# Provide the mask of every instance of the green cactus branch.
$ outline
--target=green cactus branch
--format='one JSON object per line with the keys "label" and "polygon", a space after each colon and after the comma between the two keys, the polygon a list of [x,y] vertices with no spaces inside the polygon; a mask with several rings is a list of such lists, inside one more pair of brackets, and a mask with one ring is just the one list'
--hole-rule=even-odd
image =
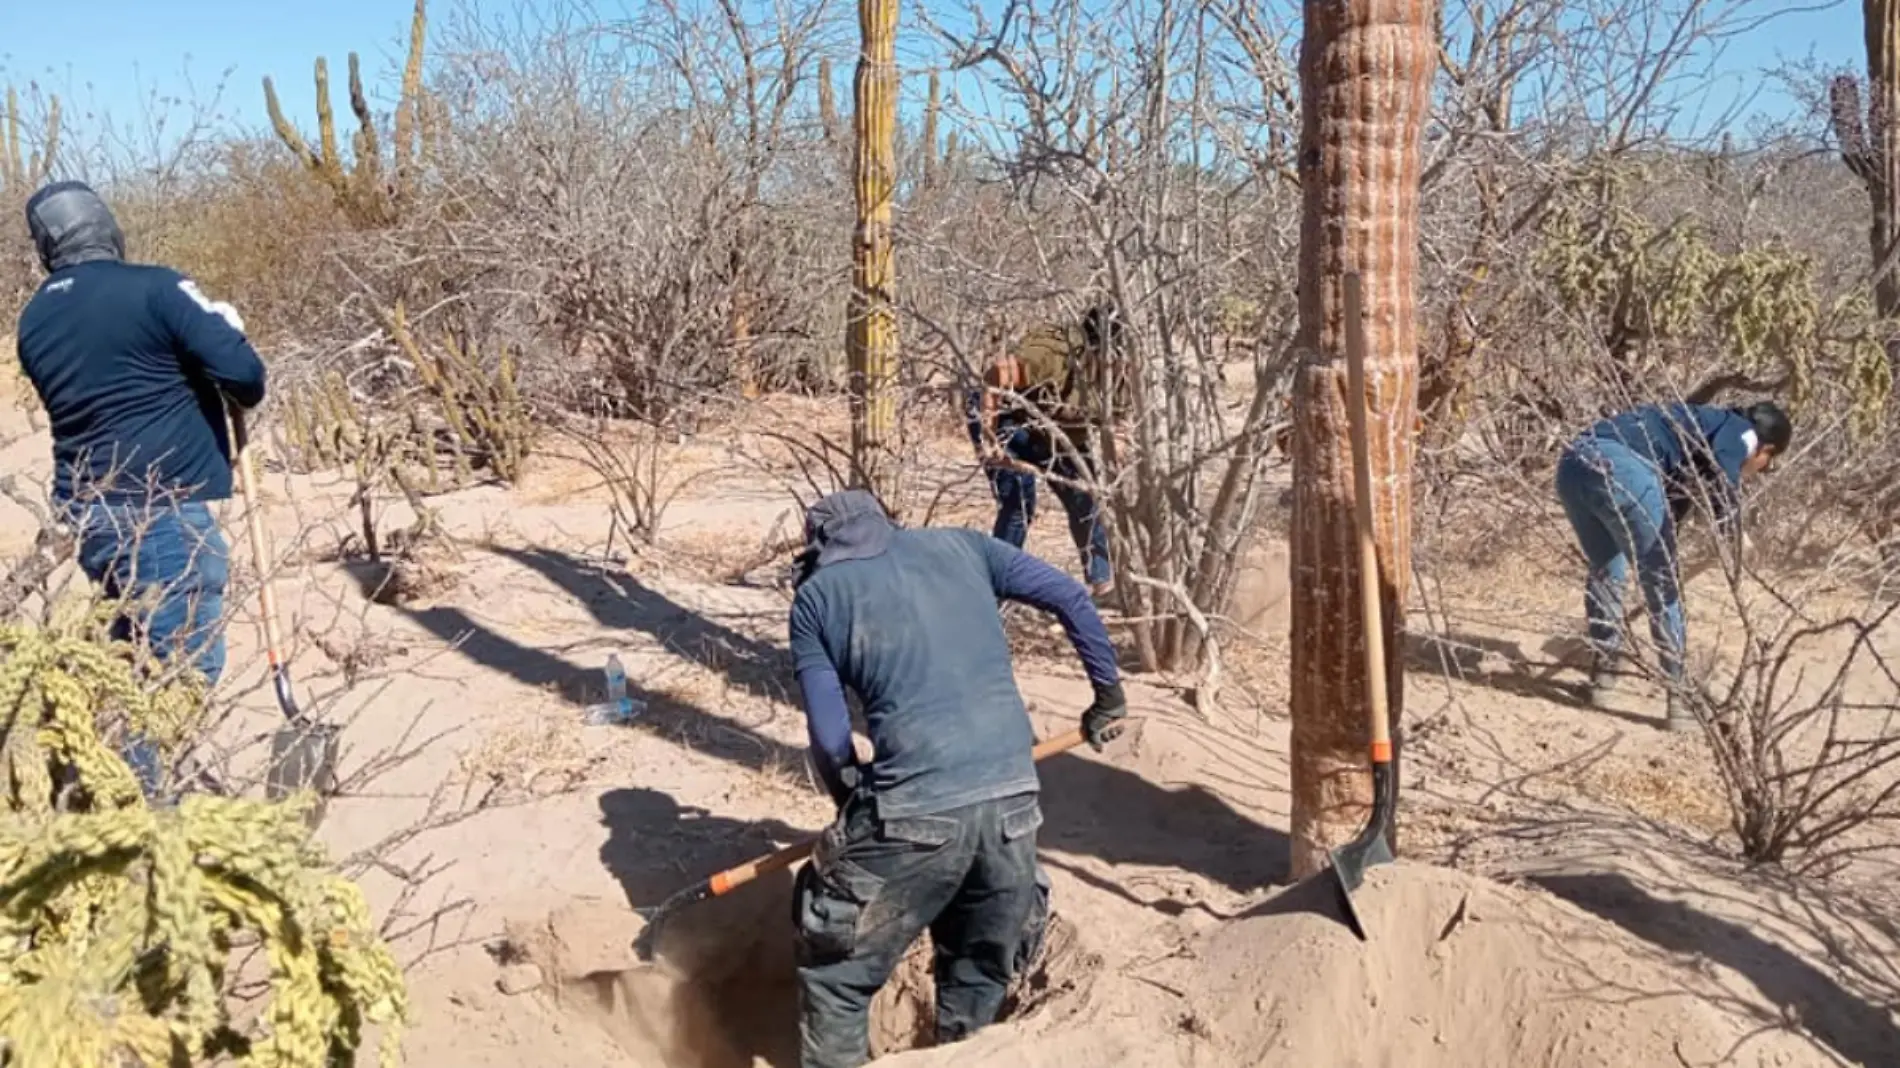
{"label": "green cactus branch", "polygon": [[314,64],[318,142],[314,148],[284,113],[270,76],[262,78],[267,112],[275,134],[312,176],[329,189],[336,203],[356,224],[373,227],[395,223],[405,205],[414,198],[418,161],[436,141],[436,131],[429,128],[439,119],[440,110],[432,106],[421,83],[426,32],[426,0],[415,0],[408,55],[395,114],[392,151],[396,181],[392,185],[384,180],[381,135],[361,79],[359,56],[353,52],[348,55],[348,95],[356,126],[347,163],[340,150],[326,59],[318,57]]}

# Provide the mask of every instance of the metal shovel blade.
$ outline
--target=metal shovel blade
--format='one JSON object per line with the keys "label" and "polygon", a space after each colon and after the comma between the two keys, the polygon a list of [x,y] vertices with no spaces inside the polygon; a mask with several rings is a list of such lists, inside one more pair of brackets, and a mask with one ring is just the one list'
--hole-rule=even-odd
{"label": "metal shovel blade", "polygon": [[292,724],[275,732],[271,741],[271,759],[266,782],[266,796],[271,800],[280,800],[302,790],[314,790],[318,800],[307,818],[313,829],[321,819],[329,797],[336,785],[336,765],[340,734],[339,728],[333,724],[305,722]]}
{"label": "metal shovel blade", "polygon": [[1366,826],[1354,839],[1329,852],[1331,867],[1343,914],[1350,928],[1361,941],[1367,941],[1367,933],[1355,907],[1352,895],[1363,884],[1365,872],[1372,867],[1393,863],[1395,858],[1390,846],[1390,832],[1394,813],[1396,776],[1390,763],[1380,762],[1373,765],[1374,789],[1373,810]]}
{"label": "metal shovel blade", "polygon": [[1383,832],[1378,832],[1368,838],[1363,834],[1351,842],[1329,852],[1334,879],[1343,913],[1350,928],[1359,940],[1367,941],[1367,934],[1353,902],[1352,893],[1362,885],[1365,871],[1370,867],[1391,863],[1395,860]]}

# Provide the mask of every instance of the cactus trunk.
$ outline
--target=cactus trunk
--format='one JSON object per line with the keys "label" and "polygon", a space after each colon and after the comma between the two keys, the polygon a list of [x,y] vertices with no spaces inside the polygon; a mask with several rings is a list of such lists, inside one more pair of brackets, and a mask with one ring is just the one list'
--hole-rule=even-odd
{"label": "cactus trunk", "polygon": [[[1296,879],[1324,868],[1327,848],[1352,836],[1369,807],[1368,703],[1364,680],[1348,403],[1368,404],[1368,425],[1390,706],[1396,739],[1403,687],[1400,663],[1405,575],[1409,575],[1410,486],[1417,391],[1416,275],[1419,239],[1420,142],[1436,60],[1435,5],[1429,0],[1306,0],[1301,54],[1303,210],[1299,280],[1299,370],[1296,376],[1292,537],[1292,861]],[[1366,295],[1367,397],[1346,397],[1343,275],[1359,271]]]}
{"label": "cactus trunk", "polygon": [[3,139],[0,143],[0,193],[23,196],[44,184],[50,177],[56,155],[60,131],[60,107],[57,95],[50,98],[43,128],[39,131],[37,147],[24,142],[23,117],[17,91],[10,85],[6,92]]}
{"label": "cactus trunk", "polygon": [[929,76],[926,101],[921,134],[922,162],[922,184],[925,189],[936,186],[938,174],[938,126],[940,106],[940,81],[938,73],[933,71]]}
{"label": "cactus trunk", "polygon": [[898,506],[897,466],[891,448],[895,434],[898,341],[893,301],[892,201],[895,184],[895,135],[897,80],[895,42],[899,11],[897,0],[859,0],[861,47],[854,87],[856,229],[853,240],[853,287],[848,315],[847,350],[851,368],[853,476],[858,485],[871,489],[895,512]]}
{"label": "cactus trunk", "polygon": [[841,124],[837,112],[833,86],[833,70],[829,57],[821,57],[818,62],[817,78],[818,110],[822,134],[827,144],[834,144],[838,141]]}
{"label": "cactus trunk", "polygon": [[[1863,0],[1863,14],[1868,67],[1873,167],[1866,183],[1871,203],[1870,246],[1879,272],[1875,279],[1876,312],[1884,319],[1900,318],[1900,266],[1896,266],[1896,245],[1900,243],[1900,0]],[[1888,343],[1888,362],[1900,368],[1900,343]]]}
{"label": "cactus trunk", "polygon": [[350,139],[354,150],[348,167],[341,155],[326,60],[318,57],[314,66],[318,130],[317,145],[313,148],[283,112],[270,76],[263,77],[263,88],[268,118],[279,140],[331,194],[335,202],[361,227],[383,227],[396,221],[400,208],[413,192],[418,124],[422,141],[429,142],[440,133],[429,126],[441,120],[421,84],[426,26],[425,0],[416,0],[412,18],[410,45],[396,111],[393,153],[397,178],[394,189],[383,179],[381,139],[361,81],[359,59],[354,52],[348,56],[349,96],[358,127]]}

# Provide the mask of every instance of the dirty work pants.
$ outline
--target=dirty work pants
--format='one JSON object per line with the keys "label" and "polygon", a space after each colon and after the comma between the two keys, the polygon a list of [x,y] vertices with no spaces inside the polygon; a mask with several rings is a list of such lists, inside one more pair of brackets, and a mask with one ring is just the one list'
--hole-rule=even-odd
{"label": "dirty work pants", "polygon": [[1589,565],[1585,599],[1590,641],[1597,656],[1606,663],[1620,653],[1623,637],[1622,594],[1633,562],[1650,617],[1651,631],[1665,678],[1680,681],[1686,626],[1678,586],[1673,516],[1660,472],[1648,461],[1618,441],[1586,438],[1572,444],[1561,457],[1556,474],[1556,491]]}
{"label": "dirty work pants", "polygon": [[[208,505],[199,501],[176,504],[74,504],[61,510],[78,535],[77,561],[89,578],[102,587],[105,596],[125,604],[112,626],[112,637],[125,641],[142,641],[160,659],[187,658],[208,683],[214,685],[222,674],[226,655],[221,616],[229,572],[229,549]],[[141,737],[129,737],[124,755],[150,797],[156,788],[160,772],[156,747]]]}
{"label": "dirty work pants", "polygon": [[994,1021],[1009,984],[1040,948],[1048,917],[1048,884],[1036,861],[1036,830],[1042,818],[1037,794],[1024,794],[927,816],[879,819],[872,796],[862,791],[852,797],[820,841],[811,863],[799,873],[794,896],[799,988],[802,1068],[854,1068],[869,1061],[869,1012],[872,1001],[916,937],[927,928],[935,948],[936,1034],[939,1044],[953,1042]]}
{"label": "dirty work pants", "polygon": [[[1036,501],[1036,477],[1031,473],[998,466],[986,466],[984,470],[999,511],[992,533],[996,537],[1020,548],[1025,540],[1028,527],[1033,523]],[[980,412],[981,391],[971,391],[966,397],[966,426],[973,444],[981,457],[983,444],[983,430]],[[1014,439],[1027,435],[1027,428],[998,425],[997,432],[1007,451]]]}

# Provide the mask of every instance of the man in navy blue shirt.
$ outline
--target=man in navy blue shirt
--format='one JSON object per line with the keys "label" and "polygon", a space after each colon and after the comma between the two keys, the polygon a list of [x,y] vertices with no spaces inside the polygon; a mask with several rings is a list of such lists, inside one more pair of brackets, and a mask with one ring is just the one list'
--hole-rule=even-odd
{"label": "man in navy blue shirt", "polygon": [[1686,731],[1696,724],[1682,697],[1685,620],[1680,598],[1675,527],[1699,501],[1706,501],[1721,534],[1739,533],[1741,481],[1744,475],[1762,472],[1789,447],[1793,429],[1785,412],[1769,401],[1741,409],[1689,404],[1645,405],[1599,421],[1565,449],[1555,474],[1557,493],[1587,559],[1586,611],[1593,652],[1589,695],[1594,703],[1610,688],[1622,642],[1621,594],[1633,561],[1646,601],[1667,693],[1666,727]]}
{"label": "man in navy blue shirt", "polygon": [[[188,278],[168,268],[126,263],[123,234],[106,203],[82,182],[58,182],[37,191],[26,205],[27,222],[47,277],[21,313],[17,333],[18,357],[50,418],[55,466],[52,496],[61,516],[77,530],[79,564],[110,598],[142,602],[139,610],[116,621],[115,635],[128,640],[140,634],[158,656],[191,662],[210,684],[218,680],[226,658],[220,618],[228,571],[228,548],[206,503],[230,497],[233,479],[224,398],[250,409],[264,399],[266,371],[230,305],[210,302]],[[149,788],[156,773],[149,748],[138,744],[130,755]]]}
{"label": "man in navy blue shirt", "polygon": [[[1082,727],[1096,749],[1120,733],[1125,707],[1113,646],[1085,587],[1048,564],[998,539],[965,529],[899,530],[870,493],[856,489],[828,496],[809,509],[799,583],[790,615],[790,643],[806,711],[814,764],[840,810],[799,877],[796,900],[803,1068],[853,1068],[868,1061],[868,1015],[872,999],[918,934],[928,928],[935,950],[938,1043],[953,1042],[994,1021],[1008,985],[1039,948],[1047,919],[1047,882],[1036,861],[1036,830],[1041,822],[1031,725],[1015,680],[997,603],[1006,597],[1049,611],[1061,621],[1096,691]],[[875,757],[860,765],[853,750],[845,687],[858,695]]]}

